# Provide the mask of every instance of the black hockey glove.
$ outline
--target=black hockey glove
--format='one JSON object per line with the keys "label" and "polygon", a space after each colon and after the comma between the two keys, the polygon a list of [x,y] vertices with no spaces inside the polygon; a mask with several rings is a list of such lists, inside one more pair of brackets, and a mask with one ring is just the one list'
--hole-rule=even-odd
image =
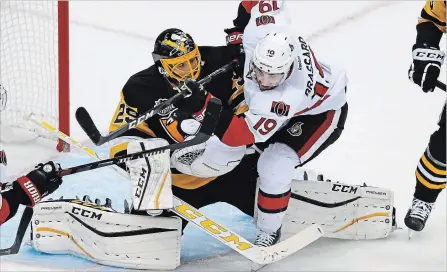
{"label": "black hockey glove", "polygon": [[189,116],[201,110],[205,105],[208,93],[204,90],[202,85],[201,85],[195,81],[190,79],[186,79],[180,87],[181,90],[188,90],[188,94],[182,99],[175,103],[174,102],[174,106],[178,108]]}
{"label": "black hockey glove", "polygon": [[25,176],[18,178],[16,182],[13,183],[13,190],[17,192],[20,196],[22,200],[21,204],[29,206],[33,206],[38,203],[41,199],[47,195],[52,193],[61,185],[62,181],[61,177],[57,176],[57,171],[61,169],[60,165],[51,161],[50,161],[45,164],[40,164],[35,167],[35,170],[32,171]]}
{"label": "black hockey glove", "polygon": [[243,36],[243,30],[238,27],[234,27],[232,28],[224,29],[224,31],[227,35],[226,37],[226,41],[227,45],[237,45],[242,44]]}
{"label": "black hockey glove", "polygon": [[435,88],[440,72],[441,66],[444,61],[445,53],[440,50],[438,46],[429,46],[425,43],[423,44],[415,44],[413,47],[413,62],[408,72],[409,79],[421,87],[424,92],[433,92]]}

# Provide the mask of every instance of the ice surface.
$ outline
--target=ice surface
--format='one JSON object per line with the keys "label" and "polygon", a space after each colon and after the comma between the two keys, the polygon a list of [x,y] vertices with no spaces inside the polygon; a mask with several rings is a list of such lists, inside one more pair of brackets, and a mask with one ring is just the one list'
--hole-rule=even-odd
{"label": "ice surface", "polygon": [[[312,39],[311,44],[318,59],[338,61],[347,69],[350,82],[348,86],[349,112],[345,129],[339,140],[306,167],[322,172],[331,178],[354,184],[366,183],[370,185],[388,188],[394,190],[398,225],[405,228],[384,240],[368,241],[346,241],[330,239],[321,239],[290,257],[263,269],[263,271],[446,271],[446,202],[445,191],[441,194],[424,231],[413,236],[412,241],[408,240],[403,218],[410,203],[415,183],[414,173],[416,165],[428,142],[429,136],[434,131],[446,94],[440,90],[427,95],[407,79],[407,71],[411,61],[411,47],[415,39],[415,25],[424,1],[379,2],[329,1],[288,2],[298,31],[304,36],[321,33]],[[81,2],[71,2],[71,109],[72,116],[79,105],[92,112],[92,117],[105,131],[119,98],[119,90],[130,75],[150,65],[153,39],[159,32],[168,27],[179,27],[191,33],[198,44],[219,45],[224,43],[223,28],[229,27],[236,13],[238,1],[176,2]],[[188,226],[184,234],[181,271],[247,271],[250,266],[248,261],[192,226]],[[122,210],[123,200],[129,197],[127,183],[110,169],[101,169],[65,178],[65,182],[54,196],[69,196],[88,194],[102,199],[110,197],[115,207]],[[42,254],[24,246],[17,256],[2,257],[0,271],[68,270],[116,270],[66,255],[60,256]],[[30,168],[33,164],[57,154],[50,148],[31,143],[24,145],[5,145],[9,161],[8,175],[13,176]],[[201,209],[206,214],[243,235],[251,241],[254,237],[254,228],[249,218],[227,204],[218,204]],[[18,216],[1,227],[1,248],[10,244],[19,220]],[[64,167],[91,161],[79,151],[57,157]],[[73,117],[72,134],[75,139],[86,139]],[[446,82],[444,67],[440,81]],[[99,152],[105,153],[105,149],[97,148]]]}

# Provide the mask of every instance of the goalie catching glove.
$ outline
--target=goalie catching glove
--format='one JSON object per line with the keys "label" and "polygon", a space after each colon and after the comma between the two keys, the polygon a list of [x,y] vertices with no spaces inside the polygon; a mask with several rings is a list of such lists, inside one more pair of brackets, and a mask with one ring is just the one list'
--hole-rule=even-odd
{"label": "goalie catching glove", "polygon": [[221,176],[231,171],[240,163],[246,152],[246,146],[231,147],[221,142],[217,136],[213,136],[204,143],[197,145],[177,150],[174,151],[171,158],[171,165],[179,171],[185,174],[201,178],[207,178]]}

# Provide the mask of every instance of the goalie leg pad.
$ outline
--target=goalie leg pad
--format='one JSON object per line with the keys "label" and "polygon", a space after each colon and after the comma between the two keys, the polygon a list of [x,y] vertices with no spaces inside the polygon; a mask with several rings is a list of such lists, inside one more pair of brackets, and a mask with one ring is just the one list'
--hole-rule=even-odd
{"label": "goalie leg pad", "polygon": [[155,217],[125,214],[109,211],[103,207],[97,206],[91,203],[78,200],[67,200],[63,201],[54,201],[42,202],[35,206],[32,221],[32,246],[38,251],[51,254],[72,254],[101,264],[125,268],[167,270],[174,269],[180,265],[181,233],[181,219],[177,217]]}
{"label": "goalie leg pad", "polygon": [[[137,210],[156,210],[169,209],[173,207],[173,196],[171,187],[172,181],[170,167],[170,150],[164,150],[158,154],[148,157],[136,160],[126,162],[126,165],[130,174],[132,185],[132,195],[133,207]],[[158,138],[145,139],[147,140],[129,142],[127,148],[128,155],[129,154],[156,148],[168,145],[169,144],[166,140]]]}
{"label": "goalie leg pad", "polygon": [[342,183],[338,183],[320,181],[300,180],[292,181],[291,196],[283,229],[285,232],[292,231],[294,233],[312,224],[320,224],[325,232],[324,237],[358,240],[365,240],[383,238],[387,237],[395,228],[395,218],[394,199],[393,192],[389,190],[375,187],[350,185]]}

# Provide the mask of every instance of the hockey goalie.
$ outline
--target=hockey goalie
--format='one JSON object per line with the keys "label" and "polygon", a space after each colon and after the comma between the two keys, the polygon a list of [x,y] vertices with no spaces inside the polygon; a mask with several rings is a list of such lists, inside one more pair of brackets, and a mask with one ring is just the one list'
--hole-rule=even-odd
{"label": "hockey goalie", "polygon": [[[240,164],[232,171],[216,178],[207,184],[196,189],[184,189],[175,185],[185,176],[181,174],[171,174],[169,154],[163,154],[152,157],[147,161],[143,159],[127,163],[130,175],[133,197],[131,207],[125,207],[124,212],[116,212],[108,199],[102,206],[98,200],[93,203],[89,198],[47,201],[36,204],[32,222],[32,246],[39,251],[52,254],[64,254],[69,253],[102,264],[125,268],[173,270],[180,265],[182,231],[189,221],[176,216],[170,211],[174,210],[179,211],[191,220],[203,215],[186,207],[192,206],[196,209],[219,202],[225,202],[238,208],[248,216],[255,217],[257,192],[257,161],[260,155],[255,153],[246,155]],[[362,185],[358,186],[324,180],[312,172],[297,172],[291,188],[291,197],[282,227],[285,241],[288,235],[299,232],[311,224],[318,224],[322,226],[326,237],[356,240],[379,239],[388,237],[395,228],[393,200],[393,193],[389,190]],[[130,143],[129,151],[142,148],[151,148],[164,142],[156,140]],[[217,233],[222,232],[226,227],[211,221],[201,221]],[[181,199],[188,205],[173,203],[172,194]],[[245,243],[234,240],[230,242],[243,247]]]}

